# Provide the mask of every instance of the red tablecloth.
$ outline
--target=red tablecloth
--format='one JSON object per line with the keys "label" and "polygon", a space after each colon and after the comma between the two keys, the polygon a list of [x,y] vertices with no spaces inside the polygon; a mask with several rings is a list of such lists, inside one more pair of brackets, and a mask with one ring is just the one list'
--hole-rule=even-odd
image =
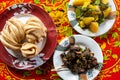
{"label": "red tablecloth", "polygon": [[[103,52],[104,58],[104,65],[100,73],[96,78],[96,80],[120,80],[120,44],[120,15],[118,14],[116,18],[115,24],[114,24],[112,29],[110,31],[103,35],[94,38],[98,43],[100,46]],[[18,3],[26,2],[29,3],[33,3],[45,9],[50,15],[53,19],[55,23],[57,28],[58,38],[58,43],[65,37],[69,36],[73,34],[74,34],[78,33],[74,31],[70,25],[70,24],[67,18],[67,11],[66,13],[67,5],[69,0],[0,0],[0,13],[9,6]],[[30,71],[24,71],[11,68],[7,66],[7,65],[0,61],[0,80],[62,80],[57,74],[57,73],[50,70],[53,69],[52,56],[51,59],[48,61],[42,66],[41,66],[34,70]],[[114,0],[116,7],[116,8],[119,13],[120,9],[120,0]]]}

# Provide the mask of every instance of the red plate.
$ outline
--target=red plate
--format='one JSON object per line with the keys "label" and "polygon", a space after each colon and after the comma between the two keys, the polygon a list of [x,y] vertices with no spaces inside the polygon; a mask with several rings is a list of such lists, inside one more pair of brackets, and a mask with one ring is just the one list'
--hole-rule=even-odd
{"label": "red plate", "polygon": [[41,18],[41,20],[47,28],[48,32],[47,33],[47,38],[45,46],[39,55],[33,58],[22,58],[24,59],[20,60],[19,59],[14,57],[8,53],[6,49],[4,47],[2,43],[0,41],[0,59],[5,63],[10,66],[14,68],[26,70],[31,70],[37,68],[37,67],[42,65],[43,64],[50,58],[53,53],[54,50],[56,46],[57,40],[57,36],[56,27],[53,21],[52,20],[52,19],[46,11],[39,7],[33,4],[21,3],[23,4],[16,4],[7,8],[4,12],[0,14],[0,30],[1,32],[7,20],[12,17],[18,14],[31,14],[37,16],[40,20]]}

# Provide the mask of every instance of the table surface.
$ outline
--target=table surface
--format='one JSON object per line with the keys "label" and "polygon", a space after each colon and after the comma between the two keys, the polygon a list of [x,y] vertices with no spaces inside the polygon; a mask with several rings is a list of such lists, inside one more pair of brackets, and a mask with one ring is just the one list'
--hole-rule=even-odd
{"label": "table surface", "polygon": [[[100,46],[102,50],[104,58],[104,65],[100,73],[96,78],[95,80],[120,80],[120,76],[119,78],[120,72],[120,36],[120,15],[118,14],[116,18],[116,20],[111,30],[103,35],[99,36],[100,37],[95,37],[93,38]],[[57,39],[58,43],[64,38],[73,34],[79,34],[75,31],[74,31],[69,22],[67,18],[67,5],[69,1],[70,0],[0,0],[0,13],[2,13],[7,7],[12,5],[14,4],[26,2],[29,3],[33,3],[44,9],[49,13],[56,25],[57,29],[58,37]],[[54,68],[52,61],[53,63],[52,56],[49,61],[48,61],[43,65],[34,70],[30,71],[25,71],[14,69],[8,66],[1,61],[0,62],[0,80],[62,80],[57,74],[55,71],[52,71],[50,70]],[[118,12],[119,14],[120,8],[120,0],[114,0],[115,5]]]}

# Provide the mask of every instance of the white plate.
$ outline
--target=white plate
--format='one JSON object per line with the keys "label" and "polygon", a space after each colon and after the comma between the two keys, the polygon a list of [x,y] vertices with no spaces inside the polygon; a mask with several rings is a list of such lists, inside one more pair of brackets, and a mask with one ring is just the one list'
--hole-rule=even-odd
{"label": "white plate", "polygon": [[[80,43],[85,46],[89,48],[93,53],[94,51],[94,56],[96,57],[99,64],[99,68],[97,69],[93,69],[89,71],[88,71],[86,75],[87,75],[88,80],[93,80],[99,73],[102,67],[103,61],[103,55],[101,49],[97,43],[93,39],[86,36],[80,35],[73,35],[72,37],[75,42],[76,43]],[[68,40],[68,36],[67,38],[63,39],[57,47],[54,54],[53,58],[53,62],[55,69],[58,69],[62,64],[63,66],[63,63],[60,56],[64,51],[70,43],[69,38]],[[79,76],[78,78],[78,75],[75,75],[73,74],[69,71],[59,71],[61,72],[57,72],[60,77],[65,80],[78,80]]]}
{"label": "white plate", "polygon": [[[114,19],[106,19],[105,22],[101,23],[99,27],[99,29],[97,33],[93,33],[89,30],[88,29],[84,30],[81,28],[80,28],[79,24],[76,20],[76,15],[74,9],[75,11],[75,7],[73,7],[73,1],[75,0],[70,0],[68,7],[68,18],[71,24],[75,30],[79,33],[87,36],[91,36],[92,37],[101,35],[105,33],[111,29],[115,21],[115,17]],[[111,6],[112,10],[112,11],[116,11],[116,8],[113,0],[109,0],[109,5]]]}

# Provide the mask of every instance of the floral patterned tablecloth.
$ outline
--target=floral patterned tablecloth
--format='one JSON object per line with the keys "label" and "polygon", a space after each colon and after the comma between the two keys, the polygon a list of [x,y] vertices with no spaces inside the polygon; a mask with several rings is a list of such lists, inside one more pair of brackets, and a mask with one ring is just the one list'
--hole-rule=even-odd
{"label": "floral patterned tablecloth", "polygon": [[[117,12],[118,10],[118,16],[117,14],[116,20],[111,30],[105,34],[98,37],[92,38],[97,41],[101,48],[103,52],[104,58],[104,65],[100,73],[96,78],[95,80],[120,80],[120,76],[119,78],[120,72],[120,36],[120,13],[119,15],[120,7],[120,0],[114,0],[114,2],[116,6]],[[0,13],[1,13],[9,6],[14,4],[26,2],[29,3],[33,3],[46,10],[50,15],[54,21],[56,25],[57,29],[58,37],[57,39],[58,43],[64,38],[73,34],[78,34],[78,33],[74,31],[69,22],[67,18],[67,7],[69,0],[0,0]],[[52,56],[49,61],[48,61],[42,66],[41,66],[34,70],[30,71],[25,71],[14,69],[8,66],[1,61],[0,62],[0,80],[62,80],[57,74],[56,72],[50,70],[54,68],[53,65]]]}

